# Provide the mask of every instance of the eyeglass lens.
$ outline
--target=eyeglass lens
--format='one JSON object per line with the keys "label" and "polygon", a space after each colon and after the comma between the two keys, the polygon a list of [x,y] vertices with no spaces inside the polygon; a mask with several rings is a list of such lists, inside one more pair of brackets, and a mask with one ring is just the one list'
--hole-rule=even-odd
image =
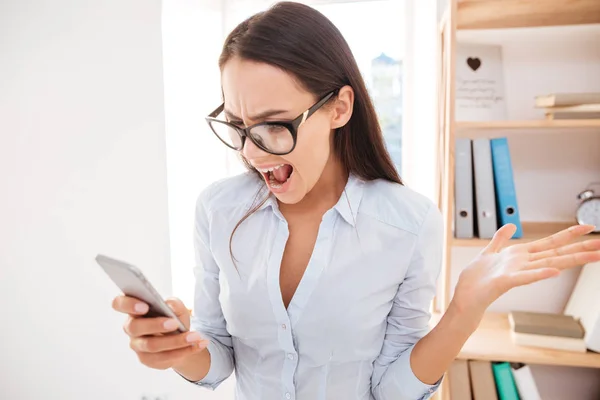
{"label": "eyeglass lens", "polygon": [[[249,135],[255,144],[267,151],[275,153],[284,153],[288,152],[293,148],[294,142],[293,135],[286,126],[273,124],[263,124],[252,128]],[[237,150],[241,150],[242,146],[242,140],[241,136],[236,129],[227,124],[214,121],[210,121],[211,128],[218,137],[230,147]]]}

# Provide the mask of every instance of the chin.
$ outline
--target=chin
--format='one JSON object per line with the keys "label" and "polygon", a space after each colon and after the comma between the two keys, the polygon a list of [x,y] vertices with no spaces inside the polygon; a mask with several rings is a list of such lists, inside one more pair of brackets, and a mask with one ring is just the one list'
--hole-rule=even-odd
{"label": "chin", "polygon": [[291,192],[286,192],[288,193],[281,193],[275,194],[276,198],[282,203],[291,205],[299,203],[305,196],[303,194]]}

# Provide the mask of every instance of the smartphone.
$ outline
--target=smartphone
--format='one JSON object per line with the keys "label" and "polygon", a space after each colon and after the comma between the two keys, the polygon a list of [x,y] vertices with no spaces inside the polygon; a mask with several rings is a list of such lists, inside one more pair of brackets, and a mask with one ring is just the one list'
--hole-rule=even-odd
{"label": "smartphone", "polygon": [[178,332],[183,333],[187,331],[186,327],[175,314],[158,292],[150,283],[139,269],[133,265],[127,263],[98,253],[95,259],[111,279],[125,295],[136,298],[148,304],[150,310],[142,317],[166,317],[174,319],[179,323]]}

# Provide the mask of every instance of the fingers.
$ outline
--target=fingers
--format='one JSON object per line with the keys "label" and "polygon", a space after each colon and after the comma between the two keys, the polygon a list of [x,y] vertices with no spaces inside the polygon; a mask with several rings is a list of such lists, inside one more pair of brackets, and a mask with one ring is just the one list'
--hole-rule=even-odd
{"label": "fingers", "polygon": [[160,353],[137,352],[137,356],[141,363],[147,366],[158,369],[165,369],[170,368],[173,364],[187,356],[203,351],[205,347],[193,346],[187,346],[187,347]]}
{"label": "fingers", "polygon": [[134,318],[130,317],[126,322],[124,326],[124,331],[131,337],[138,337],[143,336],[174,332],[180,325],[173,319],[164,317],[148,318]]}
{"label": "fingers", "polygon": [[171,308],[178,317],[181,316],[186,315],[190,312],[189,311],[181,300],[177,298],[170,298],[164,301],[166,301],[166,302]]}
{"label": "fingers", "polygon": [[145,303],[139,300],[132,297],[126,296],[118,296],[113,299],[112,305],[113,309],[120,312],[133,315],[138,315],[138,316],[146,314],[149,310],[149,306]]}
{"label": "fingers", "polygon": [[600,251],[590,251],[586,252],[582,252],[546,258],[531,262],[526,265],[524,269],[529,270],[549,268],[563,270],[598,261],[600,261]]}
{"label": "fingers", "polygon": [[208,340],[203,339],[198,332],[187,332],[189,333],[167,336],[152,336],[138,337],[134,338],[130,341],[130,345],[133,350],[137,352],[152,353],[157,353],[166,352],[174,350],[186,348],[192,345],[198,347],[204,348],[208,346]]}
{"label": "fingers", "polygon": [[503,225],[500,229],[498,229],[495,233],[488,245],[484,248],[483,253],[486,254],[495,253],[499,251],[508,244],[509,241],[513,236],[516,231],[516,225],[508,223],[510,224]]}
{"label": "fingers", "polygon": [[569,245],[553,249],[535,253],[531,253],[529,260],[532,261],[540,260],[545,258],[552,257],[567,255],[576,253],[592,251],[600,250],[600,239],[595,240],[590,240]]}
{"label": "fingers", "polygon": [[596,228],[592,225],[575,225],[544,238],[529,243],[525,245],[528,252],[539,252],[552,249],[566,245],[578,237],[583,236],[591,232]]}
{"label": "fingers", "polygon": [[552,268],[541,268],[543,269],[528,270],[516,272],[511,274],[509,287],[513,287],[527,285],[541,280],[550,278],[556,276],[560,274],[560,270]]}

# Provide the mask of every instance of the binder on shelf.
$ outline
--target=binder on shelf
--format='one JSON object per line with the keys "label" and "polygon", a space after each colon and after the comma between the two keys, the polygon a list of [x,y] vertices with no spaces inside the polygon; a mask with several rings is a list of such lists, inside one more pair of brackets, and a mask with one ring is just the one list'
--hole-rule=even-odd
{"label": "binder on shelf", "polygon": [[584,341],[587,349],[600,353],[600,262],[583,265],[582,269],[572,292],[565,307],[564,314],[578,318],[583,326],[585,332]]}
{"label": "binder on shelf", "polygon": [[511,365],[513,375],[521,400],[541,400],[541,397],[529,366],[522,363],[518,363]]}
{"label": "binder on shelf", "polygon": [[461,359],[455,359],[450,366],[448,373],[450,394],[450,398],[453,400],[471,400],[472,398],[470,377],[467,360]]}
{"label": "binder on shelf", "polygon": [[492,368],[495,380],[498,396],[500,400],[521,400],[519,395],[510,364],[507,362],[492,362]]}
{"label": "binder on shelf", "polygon": [[473,400],[498,400],[493,372],[492,369],[491,361],[485,360],[469,360],[468,363],[473,395]]}
{"label": "binder on shelf", "polygon": [[455,208],[454,216],[455,222],[455,238],[469,239],[474,237],[473,190],[472,142],[470,138],[457,138],[455,145]]}
{"label": "binder on shelf", "polygon": [[515,185],[509,146],[507,138],[503,137],[490,140],[495,188],[498,225],[501,226],[510,223],[514,224],[518,228],[512,238],[521,238],[523,235]]}
{"label": "binder on shelf", "polygon": [[496,198],[495,191],[491,147],[489,138],[477,138],[472,141],[473,151],[473,169],[475,188],[475,206],[476,210],[475,219],[475,226],[477,230],[477,237],[485,239],[491,239],[497,230]]}

